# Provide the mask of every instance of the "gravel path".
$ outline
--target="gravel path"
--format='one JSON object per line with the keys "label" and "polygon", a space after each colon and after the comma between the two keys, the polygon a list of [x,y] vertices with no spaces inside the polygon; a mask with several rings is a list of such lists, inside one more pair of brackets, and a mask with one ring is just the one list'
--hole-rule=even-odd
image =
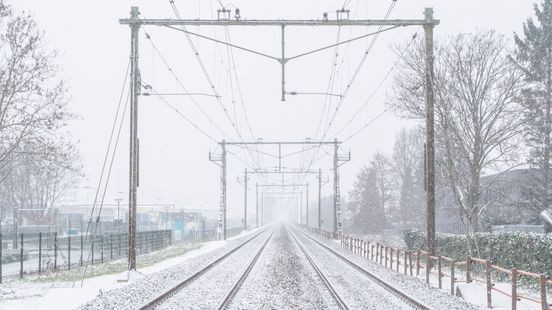
{"label": "gravel path", "polygon": [[[192,258],[181,264],[173,266],[162,271],[143,277],[128,285],[122,288],[105,292],[100,295],[93,300],[80,307],[82,309],[135,309],[157,295],[175,285],[184,279],[190,276],[221,256],[227,253],[240,244],[254,235],[250,234],[245,236],[229,241],[223,246],[211,252]],[[255,239],[262,239],[269,234],[272,228],[271,228]],[[235,253],[237,255],[242,248]]]}
{"label": "gravel path", "polygon": [[[340,247],[337,243],[323,239],[313,235],[309,234],[310,236],[326,245],[367,270],[371,272],[381,279],[397,288],[418,300],[432,309],[479,309],[478,307],[469,303],[458,297],[450,295],[445,292],[429,286],[422,281],[413,277],[397,273],[389,269],[383,267],[371,261],[367,260]],[[315,245],[327,253],[325,255],[329,255],[329,251],[322,249],[319,245]],[[302,232],[297,232],[296,235],[302,235]],[[314,241],[309,241],[314,245]],[[303,236],[303,240],[307,238]]]}
{"label": "gravel path", "polygon": [[262,255],[233,301],[230,309],[327,309],[336,307],[333,300],[300,250],[291,238],[286,227],[282,226],[275,234]]}

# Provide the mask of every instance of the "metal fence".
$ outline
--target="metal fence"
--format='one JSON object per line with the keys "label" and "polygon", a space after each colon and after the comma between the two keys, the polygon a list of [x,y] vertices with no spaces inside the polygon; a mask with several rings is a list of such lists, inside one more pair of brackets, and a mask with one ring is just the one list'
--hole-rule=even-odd
{"label": "metal fence", "polygon": [[[51,271],[74,268],[85,263],[95,264],[126,257],[128,253],[128,233],[115,233],[98,235],[93,238],[89,236],[67,236],[59,237],[57,233],[22,233],[17,235],[7,236],[0,235],[0,283],[2,283],[2,277],[17,276],[21,278],[28,274],[41,274],[47,271]],[[157,230],[137,232],[136,246],[138,255],[162,249],[172,244],[172,235],[170,230]]]}

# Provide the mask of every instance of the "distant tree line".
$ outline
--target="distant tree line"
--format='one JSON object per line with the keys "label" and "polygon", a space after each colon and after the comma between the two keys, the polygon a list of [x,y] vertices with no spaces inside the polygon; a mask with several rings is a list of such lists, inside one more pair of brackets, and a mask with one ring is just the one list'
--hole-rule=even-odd
{"label": "distant tree line", "polygon": [[38,27],[32,16],[26,13],[17,13],[11,6],[0,0],[0,222],[8,216],[18,218],[21,212],[35,224],[39,224],[52,216],[52,208],[79,173],[78,153],[66,127],[68,121],[75,118],[68,110],[69,97],[67,87],[58,76],[59,71],[56,65],[57,52],[49,49],[43,33]]}
{"label": "distant tree line", "polygon": [[[499,174],[521,167],[532,168],[534,181],[522,184],[524,196],[516,205],[518,212],[536,224],[540,212],[551,207],[552,119],[552,0],[546,0],[534,6],[535,18],[529,18],[524,24],[522,34],[515,34],[512,41],[491,30],[454,34],[435,41],[435,110],[437,189],[438,194],[449,195],[469,233],[481,230],[481,217],[493,203],[481,197],[493,182],[488,180],[483,185],[481,179],[486,175]],[[350,224],[349,229],[364,232],[379,232],[388,224],[399,224],[404,228],[422,228],[425,220],[424,165],[424,136],[421,128],[403,129],[397,136],[392,155],[376,154],[358,174],[348,205]],[[423,39],[416,39],[414,46],[402,45],[395,47],[396,53],[401,58],[395,72],[392,91],[388,97],[388,104],[399,116],[423,120],[425,116],[425,59]]]}

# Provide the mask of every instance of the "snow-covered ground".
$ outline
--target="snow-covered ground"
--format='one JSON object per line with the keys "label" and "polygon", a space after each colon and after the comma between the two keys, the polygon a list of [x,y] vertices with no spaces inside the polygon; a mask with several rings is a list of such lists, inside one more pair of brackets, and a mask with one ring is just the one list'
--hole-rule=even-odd
{"label": "snow-covered ground", "polygon": [[[38,277],[30,277],[24,280],[12,280],[0,286],[0,309],[73,309],[79,307],[85,309],[133,309],[191,275],[252,237],[257,230],[245,232],[224,242],[218,241],[206,242],[198,249],[191,250],[181,255],[141,268],[135,273],[115,273],[85,279],[83,286],[72,287],[72,282],[63,281],[44,282]],[[292,237],[294,229],[282,226],[273,235],[231,305],[232,309],[318,309],[337,308],[335,301]],[[486,299],[485,286],[478,283],[458,283],[462,296],[471,303],[450,295],[449,283],[445,281],[441,290],[425,284],[423,269],[418,278],[404,275],[363,258],[340,247],[338,242],[323,239],[308,234],[392,285],[433,309],[485,309]],[[294,234],[346,303],[352,309],[403,309],[409,306],[302,234],[296,230]],[[191,283],[182,291],[168,299],[161,308],[203,308],[208,309],[216,307],[272,232],[270,228]],[[493,292],[493,308],[506,309],[510,308],[510,298]],[[518,309],[535,309],[539,306],[522,300],[518,305]],[[498,287],[508,292],[509,284],[498,283]],[[436,286],[437,276],[431,275],[431,283]]]}
{"label": "snow-covered ground", "polygon": [[[128,282],[129,274],[126,272],[99,276],[85,279],[81,288],[78,282],[74,288],[73,283],[64,281],[46,282],[41,281],[39,276],[30,276],[22,280],[9,279],[4,284],[0,285],[0,309],[31,309],[35,310],[46,309],[72,309],[95,298],[97,296],[107,291],[123,287],[146,275],[155,273],[175,265],[180,264],[200,255],[210,252],[224,245],[224,242],[218,241],[213,241],[202,244],[200,248],[190,251],[180,256],[167,259],[153,265],[146,267],[140,269],[138,273],[132,274]],[[106,265],[117,263],[116,261],[103,264]]]}

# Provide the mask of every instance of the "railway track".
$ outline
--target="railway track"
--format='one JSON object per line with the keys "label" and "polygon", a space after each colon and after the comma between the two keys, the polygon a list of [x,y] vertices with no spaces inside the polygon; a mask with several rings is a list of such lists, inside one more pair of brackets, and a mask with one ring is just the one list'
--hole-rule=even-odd
{"label": "railway track", "polygon": [[297,239],[294,233],[290,231],[290,235],[296,244],[305,256],[328,291],[333,298],[335,302],[339,309],[348,310],[349,308],[342,298],[337,292],[331,283],[326,276],[315,262],[309,252],[305,248]]}
{"label": "railway track", "polygon": [[[243,247],[270,229],[271,228],[266,228],[240,244],[225,254],[221,256],[215,260],[192,275],[179,282],[175,285],[141,305],[138,309],[152,309],[160,305],[167,299],[173,296],[197,279],[230,256]],[[256,259],[260,254],[265,246],[271,238],[274,231],[278,229],[276,226],[270,234],[270,235],[264,243],[258,254],[257,252]]]}
{"label": "railway track", "polygon": [[366,276],[392,294],[415,309],[431,310],[432,309],[400,290],[391,285],[363,267],[357,264],[346,257],[321,242],[310,236],[306,233],[298,229],[294,229],[307,238],[312,241],[319,246],[346,263],[358,271],[362,274]]}
{"label": "railway track", "polygon": [[242,286],[245,280],[248,276],[269,242],[271,240],[274,233],[280,227],[278,227],[272,231],[270,235],[259,249],[253,259],[249,262],[247,266],[242,272],[238,280],[217,307],[218,310],[227,309],[231,304],[234,298]]}

